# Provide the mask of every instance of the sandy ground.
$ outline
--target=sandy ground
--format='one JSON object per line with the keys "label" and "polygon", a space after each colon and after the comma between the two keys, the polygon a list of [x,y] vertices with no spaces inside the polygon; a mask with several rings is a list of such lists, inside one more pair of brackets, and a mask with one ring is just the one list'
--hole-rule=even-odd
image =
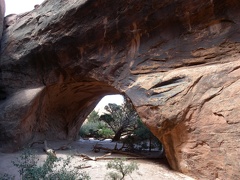
{"label": "sandy ground", "polygon": [[[84,171],[88,173],[92,180],[101,180],[106,179],[105,176],[111,170],[107,170],[106,165],[110,160],[96,160],[98,161],[84,160],[82,157],[76,156],[73,154],[85,154],[91,157],[98,157],[106,154],[108,152],[101,150],[100,152],[96,153],[92,150],[94,145],[96,145],[96,143],[100,144],[104,147],[110,148],[114,148],[115,144],[107,140],[103,141],[93,140],[82,140],[84,139],[70,143],[71,149],[65,150],[57,150],[56,152],[58,157],[66,158],[68,155],[74,155],[71,163],[72,167],[77,167],[82,165],[91,167],[83,169],[78,170],[81,172]],[[139,169],[132,174],[125,179],[127,180],[133,179],[136,180],[193,180],[193,178],[174,171],[169,168],[167,164],[165,159],[138,159],[136,160],[128,160],[128,162],[133,161],[137,162]],[[21,153],[21,151],[14,153],[8,154],[4,153],[0,153],[0,173],[7,173],[15,176],[15,179],[20,179],[19,174],[16,167],[14,167],[12,163]],[[31,149],[36,152],[41,163],[46,159],[46,155],[43,151],[43,144],[35,144]],[[68,143],[69,142],[63,141],[55,141],[53,142],[49,141],[47,145],[51,148],[56,149]],[[107,157],[126,157],[126,155],[113,154]]]}

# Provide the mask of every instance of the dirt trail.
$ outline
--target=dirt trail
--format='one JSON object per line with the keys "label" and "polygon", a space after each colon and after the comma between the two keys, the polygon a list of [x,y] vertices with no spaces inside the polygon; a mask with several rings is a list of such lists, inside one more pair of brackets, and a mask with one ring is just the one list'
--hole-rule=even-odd
{"label": "dirt trail", "polygon": [[[139,170],[135,171],[130,177],[128,176],[125,180],[130,180],[131,178],[135,180],[159,180],[157,179],[166,180],[193,180],[193,178],[174,171],[169,168],[166,164],[166,161],[163,159],[139,159],[135,160],[139,166]],[[69,155],[73,155],[77,153],[80,154],[82,153],[92,157],[98,157],[103,155],[107,153],[107,152],[101,150],[100,152],[96,153],[92,151],[93,147],[96,143],[100,144],[104,147],[110,148],[114,148],[115,144],[109,141],[85,140],[81,140],[70,143],[71,149],[65,150],[57,150],[56,152],[58,157],[66,158]],[[84,171],[88,173],[92,180],[104,180],[105,176],[110,170],[106,170],[106,165],[110,160],[87,161],[82,158],[78,156],[74,156],[71,163],[75,168],[80,165],[91,166],[91,167],[79,171]],[[17,170],[17,168],[13,166],[12,162],[21,154],[22,151],[14,153],[8,154],[4,153],[0,153],[0,173],[7,173],[13,175],[18,179],[20,179]],[[31,149],[37,153],[40,162],[42,162],[46,159],[46,155],[43,151],[43,144],[34,144]],[[48,146],[51,148],[56,149],[69,143],[66,141],[48,141]],[[107,157],[126,157],[125,155],[113,154]],[[128,160],[129,161],[133,160]]]}

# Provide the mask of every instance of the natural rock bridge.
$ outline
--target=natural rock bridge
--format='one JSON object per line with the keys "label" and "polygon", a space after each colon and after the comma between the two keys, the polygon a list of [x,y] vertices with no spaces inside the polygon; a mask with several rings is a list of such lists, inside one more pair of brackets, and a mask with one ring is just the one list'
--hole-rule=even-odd
{"label": "natural rock bridge", "polygon": [[240,179],[240,172],[240,93],[240,0],[234,0],[123,0],[119,1],[107,0],[46,0],[42,5],[31,12],[7,18],[5,28],[1,42],[0,85],[0,141],[2,150],[16,150],[25,144],[38,139],[75,139],[82,123],[98,102],[103,96],[109,94],[122,93],[130,98],[143,121],[161,141],[166,149],[166,156],[172,168],[199,179]]}

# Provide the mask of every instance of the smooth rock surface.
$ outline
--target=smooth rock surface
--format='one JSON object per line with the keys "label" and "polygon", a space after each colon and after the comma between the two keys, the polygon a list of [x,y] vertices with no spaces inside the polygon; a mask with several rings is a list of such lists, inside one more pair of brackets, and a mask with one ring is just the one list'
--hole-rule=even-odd
{"label": "smooth rock surface", "polygon": [[0,38],[1,40],[4,25],[4,21],[5,9],[5,1],[4,0],[0,0]]}
{"label": "smooth rock surface", "polygon": [[162,142],[166,150],[166,155],[172,168],[198,179],[239,179],[240,159],[240,100],[239,96],[240,88],[240,2],[236,0],[213,1],[205,0],[164,0],[160,2],[156,0],[130,0],[114,1],[72,0],[66,1],[48,0],[34,10],[21,16],[5,30],[2,40],[0,71],[0,140],[3,150],[15,150],[30,142],[40,139],[76,139],[79,128],[89,113],[104,95],[109,94],[123,93],[130,98],[143,121]]}

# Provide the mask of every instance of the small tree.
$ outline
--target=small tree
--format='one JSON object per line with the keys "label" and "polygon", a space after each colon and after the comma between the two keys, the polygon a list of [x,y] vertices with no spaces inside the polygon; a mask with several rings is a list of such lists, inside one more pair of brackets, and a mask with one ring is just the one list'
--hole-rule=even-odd
{"label": "small tree", "polygon": [[127,164],[125,164],[126,160],[127,159],[121,158],[123,159],[116,159],[112,161],[110,161],[107,165],[107,169],[113,169],[116,171],[111,171],[111,172],[107,174],[109,178],[110,177],[113,180],[122,180],[127,176],[125,175],[129,175],[134,172],[134,171],[139,169],[137,164],[136,163],[132,161],[131,163]]}
{"label": "small tree", "polygon": [[97,111],[93,110],[89,115],[87,118],[86,122],[82,125],[79,132],[79,136],[84,137],[104,138],[112,138],[114,135],[114,133],[111,128],[109,128],[107,124],[103,121],[99,121],[100,116],[99,115]]}
{"label": "small tree", "polygon": [[[44,161],[42,165],[39,165],[39,160],[37,157],[31,150],[28,149],[22,152],[24,153],[15,161],[13,161],[13,165],[18,168],[18,171],[21,177],[21,179],[25,180],[29,179],[34,180],[44,179],[45,180],[59,179],[64,180],[88,180],[90,179],[89,175],[84,172],[79,173],[78,170],[74,169],[75,168],[70,165],[71,158],[69,157],[66,159],[58,158],[52,155],[48,155],[46,160]],[[4,177],[7,177],[5,173]]]}
{"label": "small tree", "polygon": [[88,115],[87,120],[89,122],[98,122],[100,117],[97,111],[94,110]]}
{"label": "small tree", "polygon": [[130,134],[136,128],[137,128],[138,119],[139,119],[137,112],[135,111],[133,106],[131,102],[129,100],[125,99],[124,103],[122,106],[115,104],[109,103],[106,107],[105,105],[105,110],[108,112],[100,116],[100,120],[103,121],[114,131],[115,135],[112,140],[115,141],[119,141],[121,136]]}
{"label": "small tree", "polygon": [[152,147],[156,148],[156,146],[160,149],[162,148],[162,144],[161,143],[152,133],[143,123],[139,118],[138,123],[138,128],[134,130],[133,135],[138,138],[136,138],[136,142],[135,143],[141,144],[143,146],[145,145],[141,143],[147,140],[148,142],[149,140],[149,146],[146,145],[145,149],[146,148],[148,148],[150,152],[152,149]]}

